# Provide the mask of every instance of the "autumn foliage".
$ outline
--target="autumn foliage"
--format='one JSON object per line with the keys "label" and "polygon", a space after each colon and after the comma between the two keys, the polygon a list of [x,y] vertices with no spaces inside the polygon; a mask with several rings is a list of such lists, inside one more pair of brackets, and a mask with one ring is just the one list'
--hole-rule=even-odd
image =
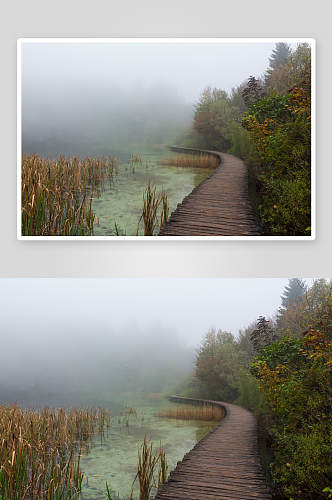
{"label": "autumn foliage", "polygon": [[265,235],[282,236],[309,236],[311,232],[311,77],[311,49],[308,43],[299,44],[293,52],[287,44],[279,43],[270,67],[262,78],[251,76],[229,93],[209,85],[204,89],[195,105],[192,129],[181,145],[220,151],[236,155],[245,160],[249,171],[249,193],[254,214],[261,233]]}
{"label": "autumn foliage", "polygon": [[289,92],[288,96],[273,94],[257,103],[252,104],[249,111],[244,115],[242,122],[243,127],[250,132],[250,138],[255,144],[265,168],[259,177],[263,187],[264,199],[260,208],[262,217],[272,235],[297,235],[310,234],[311,222],[311,99],[309,88],[294,86]]}
{"label": "autumn foliage", "polygon": [[260,382],[260,389],[267,395],[272,413],[275,417],[275,424],[271,432],[276,440],[276,457],[273,467],[274,478],[282,484],[284,493],[298,499],[315,498],[324,498],[319,496],[324,488],[332,486],[332,343],[324,333],[318,330],[310,329],[303,334],[301,339],[286,337],[264,348],[258,357],[253,360],[250,371]]}
{"label": "autumn foliage", "polygon": [[252,323],[236,337],[231,333],[211,328],[205,335],[197,351],[195,377],[191,379],[187,392],[182,396],[219,400],[241,405],[253,411],[257,418],[260,430],[267,439],[266,443],[270,448],[270,466],[276,486],[287,500],[321,500],[325,498],[323,490],[332,487],[332,280],[316,279],[309,287],[304,280],[292,278],[283,295],[282,306],[276,316],[269,319],[262,317]]}

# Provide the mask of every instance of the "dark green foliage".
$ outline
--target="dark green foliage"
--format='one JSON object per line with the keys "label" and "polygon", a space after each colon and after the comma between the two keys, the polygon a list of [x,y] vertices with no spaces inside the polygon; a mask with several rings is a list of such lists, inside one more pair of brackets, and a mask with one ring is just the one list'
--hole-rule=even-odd
{"label": "dark green foliage", "polygon": [[274,119],[274,122],[269,124],[270,127],[277,127],[277,126],[288,122],[291,118],[295,119],[289,107],[289,101],[288,97],[277,94],[272,94],[267,97],[255,102],[250,105],[250,110],[243,115],[242,125],[247,129],[246,125],[249,117],[255,117],[259,124],[261,124],[268,120]]}
{"label": "dark green foliage", "polygon": [[262,184],[263,200],[260,210],[262,218],[272,235],[303,235],[310,234],[311,228],[311,181],[310,94],[303,88],[296,87],[286,96],[272,94],[265,99],[251,105],[249,111],[245,113],[241,125],[250,132],[252,141],[256,144],[264,169],[258,177]]}
{"label": "dark green foliage", "polygon": [[273,464],[273,476],[281,483],[284,492],[296,499],[319,498],[323,488],[332,485],[332,351],[332,344],[323,333],[311,329],[300,339],[285,337],[263,349],[258,357],[253,360],[250,371],[260,382],[261,388],[268,397],[275,422],[272,433],[276,441],[276,458]]}

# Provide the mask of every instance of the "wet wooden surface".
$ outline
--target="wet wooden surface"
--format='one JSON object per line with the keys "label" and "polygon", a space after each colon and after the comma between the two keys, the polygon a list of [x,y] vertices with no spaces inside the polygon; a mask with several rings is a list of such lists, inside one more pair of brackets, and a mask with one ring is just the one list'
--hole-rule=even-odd
{"label": "wet wooden surface", "polygon": [[261,236],[256,226],[249,199],[248,186],[248,176],[246,164],[241,159],[229,154],[204,150],[197,150],[172,146],[171,151],[182,151],[186,153],[195,152],[204,152],[213,154],[221,159],[221,163],[212,174],[196,187],[177,207],[170,219],[160,230],[159,236]]}
{"label": "wet wooden surface", "polygon": [[[272,498],[265,485],[265,479],[260,466],[258,451],[256,418],[253,413],[239,406],[226,403],[212,402],[225,408],[228,414],[217,427],[197,444],[177,465],[167,481],[158,491],[156,500],[243,500],[271,500]],[[170,396],[171,401],[188,403],[202,400]]]}

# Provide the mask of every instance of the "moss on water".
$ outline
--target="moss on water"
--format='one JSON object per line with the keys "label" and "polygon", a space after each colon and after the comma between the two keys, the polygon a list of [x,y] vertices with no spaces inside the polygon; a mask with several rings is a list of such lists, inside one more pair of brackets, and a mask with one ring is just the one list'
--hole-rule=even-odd
{"label": "moss on water", "polygon": [[[134,154],[142,158],[142,162],[128,163],[121,165],[119,173],[117,174],[111,187],[107,187],[103,192],[100,197],[95,199],[92,204],[92,209],[98,221],[94,226],[94,236],[116,236],[115,220],[120,236],[135,236],[140,218],[142,214],[143,192],[147,187],[149,181],[156,189],[157,195],[163,188],[168,198],[170,213],[174,211],[179,203],[201,182],[213,172],[214,168],[185,168],[162,165],[157,165],[157,161],[163,157],[178,156],[178,154],[165,149],[135,149]],[[142,236],[144,232],[144,225],[141,219],[138,235]]]}
{"label": "moss on water", "polygon": [[[118,498],[129,498],[133,481],[137,472],[138,448],[143,442],[145,436],[153,441],[153,450],[157,450],[161,442],[166,453],[169,470],[173,470],[186,453],[192,449],[194,445],[215,427],[216,422],[188,422],[173,420],[165,420],[153,416],[155,411],[173,405],[168,401],[164,401],[159,398],[150,398],[145,400],[134,400],[133,404],[137,407],[138,413],[137,419],[134,417],[130,419],[129,424],[115,425],[105,436],[102,444],[96,440],[88,456],[82,456],[81,463],[82,472],[86,475],[87,485],[83,480],[82,500],[100,500],[105,498],[106,486],[106,480],[113,499]],[[138,497],[139,489],[137,484],[134,493],[134,498]]]}

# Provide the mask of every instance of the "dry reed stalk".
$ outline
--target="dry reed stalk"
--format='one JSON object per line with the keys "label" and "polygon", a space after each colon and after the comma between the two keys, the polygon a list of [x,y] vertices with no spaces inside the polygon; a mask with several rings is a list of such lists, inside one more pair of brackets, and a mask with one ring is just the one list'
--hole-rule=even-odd
{"label": "dry reed stalk", "polygon": [[113,175],[118,172],[118,160],[113,157],[85,157],[81,160],[77,157],[39,157],[36,152],[28,155],[22,155],[21,180],[21,235],[41,236],[82,235],[92,234],[94,218],[91,207],[93,196],[99,196],[107,178],[112,184]]}
{"label": "dry reed stalk", "polygon": [[160,410],[154,413],[155,417],[171,418],[187,420],[217,421],[221,421],[224,417],[225,413],[222,408],[217,406],[204,404],[203,406],[187,405],[178,406]]}
{"label": "dry reed stalk", "polygon": [[133,165],[135,163],[140,163],[142,166],[142,157],[141,157],[137,154],[132,153],[131,155],[132,156],[128,158],[127,163],[127,164],[131,163]]}
{"label": "dry reed stalk", "polygon": [[216,168],[220,164],[220,160],[216,156],[202,153],[198,154],[190,154],[192,155],[185,154],[177,156],[172,157],[172,156],[161,159],[157,161],[157,164],[162,165],[166,165],[183,167],[190,168]]}
{"label": "dry reed stalk", "polygon": [[166,482],[167,478],[168,465],[167,464],[166,454],[163,449],[162,445],[160,444],[159,456],[160,460],[160,467],[158,473],[158,488],[163,484]]}
{"label": "dry reed stalk", "polygon": [[154,230],[158,225],[157,220],[157,213],[160,202],[161,202],[160,195],[156,198],[156,186],[153,191],[150,185],[150,181],[149,179],[148,186],[145,192],[143,189],[143,209],[142,216],[144,224],[144,236],[153,236]]}
{"label": "dry reed stalk", "polygon": [[[140,221],[143,217],[144,227],[144,236],[153,236],[156,227],[160,228],[167,222],[169,214],[169,209],[168,205],[167,196],[164,190],[156,196],[156,187],[152,190],[149,179],[148,186],[145,192],[143,189],[143,208],[142,215]],[[162,205],[160,216],[160,222],[158,222],[158,217],[157,215],[160,204]],[[139,221],[137,229],[136,235],[138,235],[139,229]]]}
{"label": "dry reed stalk", "polygon": [[[166,454],[163,450],[162,444],[160,445],[160,449],[154,453],[152,449],[153,445],[153,441],[148,447],[145,434],[143,444],[138,449],[138,471],[135,477],[131,493],[130,500],[134,499],[133,498],[134,484],[137,478],[139,481],[139,485],[140,489],[139,500],[148,500],[150,495],[151,490],[153,487],[158,488],[166,481],[168,468],[166,458]],[[160,463],[157,475],[157,482],[154,476],[155,469],[159,461]]]}
{"label": "dry reed stalk", "polygon": [[169,207],[168,205],[167,196],[164,190],[162,190],[161,197],[162,208],[161,212],[160,219],[159,227],[161,228],[167,221],[169,217]]}
{"label": "dry reed stalk", "polygon": [[110,421],[110,415],[107,409],[85,408],[73,409],[67,414],[64,407],[56,408],[52,410],[48,407],[41,409],[32,408],[22,409],[16,404],[0,405],[0,498],[4,500],[46,500],[75,499],[81,488],[82,477],[80,469],[80,460],[84,439],[93,434],[96,428],[108,427]]}

